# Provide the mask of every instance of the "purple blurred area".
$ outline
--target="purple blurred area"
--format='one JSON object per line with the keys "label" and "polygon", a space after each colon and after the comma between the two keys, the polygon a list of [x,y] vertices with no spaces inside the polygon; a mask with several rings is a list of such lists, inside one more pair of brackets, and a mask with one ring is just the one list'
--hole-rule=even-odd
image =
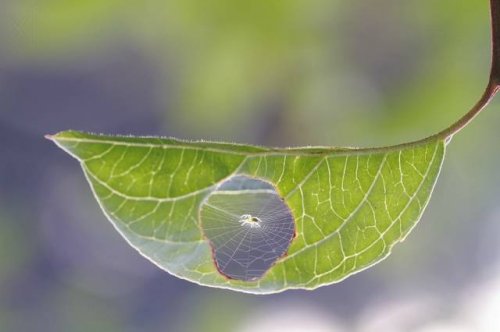
{"label": "purple blurred area", "polygon": [[131,4],[117,1],[3,0],[0,5],[0,331],[289,331],[500,331],[500,215],[499,137],[500,114],[498,101],[451,143],[438,187],[420,224],[386,261],[340,283],[311,291],[292,291],[270,296],[253,296],[198,286],[174,277],[152,265],[124,241],[99,210],[77,163],[42,136],[69,129],[112,134],[157,135],[194,139],[202,138],[271,145],[385,145],[418,138],[435,132],[458,118],[478,97],[487,77],[489,48],[487,1],[412,1],[378,0],[362,2],[313,0],[235,2],[222,0],[204,3],[198,0],[153,1]]}

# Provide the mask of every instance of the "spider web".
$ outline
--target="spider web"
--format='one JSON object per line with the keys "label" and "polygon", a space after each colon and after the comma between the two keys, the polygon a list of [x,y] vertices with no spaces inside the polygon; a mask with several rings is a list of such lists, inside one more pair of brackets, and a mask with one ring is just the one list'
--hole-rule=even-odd
{"label": "spider web", "polygon": [[[264,181],[244,176],[235,176],[224,183],[213,193],[204,202],[200,213],[202,228],[212,247],[215,264],[220,272],[229,278],[248,281],[258,279],[273,265],[275,261],[286,253],[295,232],[294,221],[289,208],[271,185]],[[242,222],[241,218],[246,215],[258,218],[254,223],[248,222]]]}

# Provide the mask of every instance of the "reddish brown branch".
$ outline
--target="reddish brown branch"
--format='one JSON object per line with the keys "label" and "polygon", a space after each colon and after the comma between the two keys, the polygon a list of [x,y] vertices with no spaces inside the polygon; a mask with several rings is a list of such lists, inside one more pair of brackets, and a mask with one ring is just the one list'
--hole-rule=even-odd
{"label": "reddish brown branch", "polygon": [[500,84],[500,0],[490,0],[491,16],[492,33],[491,37],[492,51],[492,61],[490,77],[490,84],[497,86]]}
{"label": "reddish brown branch", "polygon": [[490,0],[491,24],[491,66],[488,84],[480,100],[475,104],[473,108],[460,119],[452,125],[439,133],[428,138],[429,139],[436,137],[448,139],[458,132],[471,122],[488,104],[492,99],[500,88],[500,0]]}

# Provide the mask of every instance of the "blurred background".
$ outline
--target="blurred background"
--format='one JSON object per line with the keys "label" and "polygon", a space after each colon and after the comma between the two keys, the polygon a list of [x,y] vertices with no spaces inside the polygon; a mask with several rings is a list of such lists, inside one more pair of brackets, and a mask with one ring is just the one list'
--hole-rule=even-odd
{"label": "blurred background", "polygon": [[488,0],[381,0],[359,1],[335,0],[168,0],[121,1],[115,0],[0,0],[0,331],[238,331],[243,332],[290,331],[416,331],[500,331],[500,152],[500,100],[496,102],[450,143],[442,175],[423,219],[404,243],[399,245],[387,260],[340,283],[312,291],[292,291],[270,296],[255,296],[202,287],[175,278],[153,266],[126,244],[100,211],[76,162],[42,137],[68,128],[110,134],[162,135],[190,139],[210,139],[278,146],[314,145],[369,146],[393,144],[424,137],[445,127],[465,113],[481,94],[487,79],[490,60]]}

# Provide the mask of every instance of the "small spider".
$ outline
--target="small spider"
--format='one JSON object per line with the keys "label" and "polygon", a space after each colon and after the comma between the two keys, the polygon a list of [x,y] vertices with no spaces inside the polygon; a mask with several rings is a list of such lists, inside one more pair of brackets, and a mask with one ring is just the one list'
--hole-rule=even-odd
{"label": "small spider", "polygon": [[243,226],[248,226],[252,228],[260,228],[261,226],[260,222],[261,224],[262,221],[257,217],[253,216],[249,214],[243,214],[245,215],[241,215],[239,220],[237,221]]}

